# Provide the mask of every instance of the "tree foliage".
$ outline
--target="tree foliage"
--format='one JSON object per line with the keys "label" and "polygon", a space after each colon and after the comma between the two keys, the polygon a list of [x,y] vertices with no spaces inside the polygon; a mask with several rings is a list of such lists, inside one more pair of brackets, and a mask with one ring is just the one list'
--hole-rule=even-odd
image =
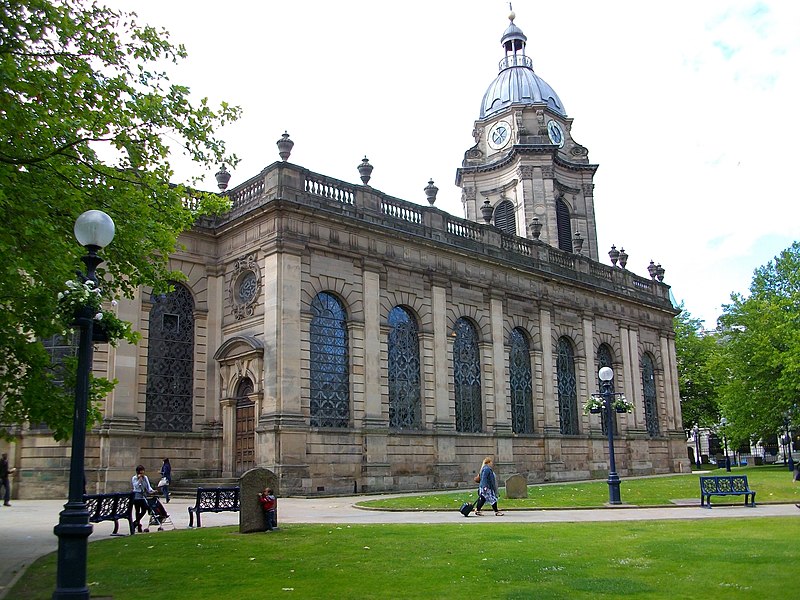
{"label": "tree foliage", "polygon": [[730,423],[728,433],[730,438],[765,437],[783,429],[785,415],[792,414],[797,419],[795,407],[800,395],[800,243],[796,242],[766,265],[756,269],[747,297],[736,293],[731,296],[731,303],[723,307],[724,313],[720,318],[720,335],[724,336],[724,349],[716,368],[721,385],[720,392],[722,411]]}
{"label": "tree foliage", "polygon": [[64,328],[55,318],[57,294],[82,266],[79,259],[85,252],[74,239],[72,230],[76,217],[90,208],[106,211],[118,225],[114,242],[103,251],[104,262],[98,272],[107,299],[129,296],[142,284],[162,290],[170,278],[167,259],[175,248],[177,237],[201,216],[225,209],[225,203],[215,194],[196,192],[185,186],[172,184],[171,151],[180,150],[195,162],[199,173],[221,162],[236,163],[216,134],[217,128],[238,118],[239,109],[225,104],[213,109],[205,98],[194,103],[188,88],[171,82],[164,68],[186,57],[184,47],[170,43],[168,33],[136,23],[136,16],[73,0],[0,0],[0,234],[0,354],[0,422],[9,425],[46,422],[59,440],[70,435],[72,398],[55,380],[47,352],[39,342]]}
{"label": "tree foliage", "polygon": [[683,423],[685,429],[690,429],[695,423],[702,427],[709,427],[719,421],[719,411],[714,368],[715,358],[718,351],[717,335],[704,329],[701,320],[693,318],[682,306],[682,311],[674,318],[675,340]]}

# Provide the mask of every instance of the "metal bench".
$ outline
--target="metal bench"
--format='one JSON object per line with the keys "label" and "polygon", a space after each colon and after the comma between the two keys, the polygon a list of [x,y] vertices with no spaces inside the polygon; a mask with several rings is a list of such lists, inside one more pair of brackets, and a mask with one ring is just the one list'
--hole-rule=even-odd
{"label": "metal bench", "polygon": [[125,535],[118,533],[119,525],[119,520],[127,520],[129,526],[130,534],[134,534],[133,514],[133,492],[122,492],[120,493],[112,493],[88,495],[84,495],[83,499],[87,507],[89,514],[89,521],[92,523],[98,523],[104,521],[114,521],[114,529],[111,535]]}
{"label": "metal bench", "polygon": [[219,487],[217,488],[197,488],[197,492],[195,505],[188,508],[189,514],[189,527],[193,527],[194,516],[196,515],[197,519],[197,527],[201,527],[201,521],[200,514],[204,512],[239,512],[240,508],[239,487]]}
{"label": "metal bench", "polygon": [[745,475],[731,475],[729,476],[700,476],[701,506],[707,506],[710,510],[711,506],[711,496],[726,496],[743,495],[745,506],[748,506],[748,497],[750,500],[749,506],[755,507],[755,498],[756,492],[750,489]]}

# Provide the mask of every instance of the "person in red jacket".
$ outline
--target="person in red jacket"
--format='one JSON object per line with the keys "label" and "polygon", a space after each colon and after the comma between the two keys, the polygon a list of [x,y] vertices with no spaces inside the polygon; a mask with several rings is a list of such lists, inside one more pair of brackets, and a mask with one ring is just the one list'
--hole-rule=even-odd
{"label": "person in red jacket", "polygon": [[271,488],[265,488],[259,495],[259,502],[265,514],[266,524],[266,531],[271,531],[278,528],[277,525],[277,500]]}

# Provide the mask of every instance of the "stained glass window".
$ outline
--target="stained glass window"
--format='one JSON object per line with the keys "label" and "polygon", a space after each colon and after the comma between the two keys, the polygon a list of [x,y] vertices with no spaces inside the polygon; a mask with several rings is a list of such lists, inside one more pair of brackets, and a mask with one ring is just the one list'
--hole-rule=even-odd
{"label": "stained glass window", "polygon": [[418,329],[417,323],[413,315],[406,309],[398,306],[393,308],[388,315],[388,321],[390,328],[388,340],[388,375],[389,397],[389,427],[396,429],[419,429],[421,422],[420,359]]}
{"label": "stained glass window", "polygon": [[311,303],[312,318],[310,328],[310,425],[317,427],[347,427],[349,423],[349,361],[347,319],[346,312],[337,298],[327,292],[320,292]]}
{"label": "stained glass window", "polygon": [[149,320],[145,428],[149,431],[165,431],[186,432],[192,430],[193,371],[194,365],[194,303],[191,292],[183,285],[175,283],[173,292],[155,297]]}
{"label": "stained glass window", "polygon": [[462,432],[480,432],[482,428],[482,415],[480,361],[480,355],[477,332],[472,324],[464,318],[459,318],[455,324],[454,330],[455,338],[453,348],[453,360],[455,403],[456,430]]}
{"label": "stained glass window", "polygon": [[529,342],[523,330],[516,328],[511,331],[510,340],[511,344],[509,365],[510,387],[512,403],[512,428],[515,433],[533,433],[532,384],[532,379]]}
{"label": "stained glass window", "polygon": [[574,354],[571,341],[565,337],[561,337],[558,341],[557,370],[559,414],[560,420],[560,433],[567,435],[578,435],[577,390],[574,361]]}
{"label": "stained glass window", "polygon": [[[610,347],[606,344],[601,344],[598,349],[597,358],[597,372],[604,367],[613,368],[613,361]],[[605,409],[601,413],[601,425],[603,434],[607,434],[607,414]],[[614,415],[612,420],[613,432],[616,436],[618,430],[616,420],[616,413],[611,413]],[[614,381],[613,378],[610,382],[610,392],[615,393]],[[598,388],[602,393],[603,389],[603,382],[598,378]]]}
{"label": "stained glass window", "polygon": [[564,251],[571,252],[573,251],[571,226],[569,209],[566,203],[560,197],[556,202],[556,220],[558,236],[558,248]]}
{"label": "stained glass window", "polygon": [[642,356],[642,379],[644,402],[646,430],[651,437],[659,436],[660,432],[657,409],[657,403],[655,379],[655,371],[652,357],[647,353]]}

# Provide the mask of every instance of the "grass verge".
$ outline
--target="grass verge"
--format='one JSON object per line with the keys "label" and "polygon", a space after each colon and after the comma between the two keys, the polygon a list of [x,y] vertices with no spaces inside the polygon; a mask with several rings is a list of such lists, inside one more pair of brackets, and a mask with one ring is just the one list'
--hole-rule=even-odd
{"label": "grass verge", "polygon": [[[286,525],[279,532],[242,535],[233,527],[170,531],[90,543],[88,572],[92,596],[123,600],[157,596],[174,600],[203,598],[404,599],[501,598],[512,599],[665,598],[701,596],[705,598],[779,598],[795,587],[793,566],[800,558],[800,547],[793,541],[800,530],[798,518],[751,518],[602,523],[516,524],[476,519],[457,524],[427,525]],[[7,597],[37,600],[50,598],[55,584],[55,553],[34,563]]]}
{"label": "grass verge", "polygon": [[[602,507],[608,502],[608,484],[604,481],[589,481],[534,485],[528,486],[528,499],[507,499],[503,489],[499,505],[503,509],[573,508]],[[620,488],[622,503],[638,506],[661,506],[674,504],[674,500],[694,499],[699,506],[699,473],[631,479],[623,478]],[[785,467],[772,465],[755,467],[734,467],[730,473],[747,475],[750,488],[757,492],[756,502],[791,502],[800,503],[800,484],[793,481],[791,472]],[[411,496],[389,496],[377,500],[358,502],[359,506],[375,508],[405,510],[456,510],[465,501],[475,501],[477,492],[473,490]],[[736,502],[739,497],[723,498],[716,497],[713,502]],[[708,475],[726,475],[725,469],[709,471]]]}

